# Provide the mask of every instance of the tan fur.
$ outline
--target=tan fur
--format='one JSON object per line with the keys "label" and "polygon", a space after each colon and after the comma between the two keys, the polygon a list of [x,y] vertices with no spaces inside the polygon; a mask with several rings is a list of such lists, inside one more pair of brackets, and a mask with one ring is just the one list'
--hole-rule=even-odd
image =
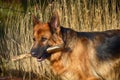
{"label": "tan fur", "polygon": [[[118,38],[120,34],[120,30],[114,30],[108,31],[101,33],[92,33],[95,35],[94,38],[92,37],[87,37],[90,33],[82,35],[84,33],[79,33],[73,30],[61,27],[60,26],[59,18],[57,13],[55,13],[52,18],[50,22],[51,23],[41,23],[37,21],[34,23],[38,23],[34,26],[34,34],[35,40],[36,38],[35,44],[33,47],[33,49],[37,47],[37,45],[44,46],[48,45],[51,46],[52,46],[65,43],[64,44],[64,46],[62,50],[55,52],[51,53],[51,55],[47,58],[51,63],[51,67],[54,73],[58,75],[62,76],[62,79],[67,80],[119,80],[120,76],[120,53],[113,54],[113,56],[108,59],[104,60],[98,58],[97,53],[100,54],[102,54],[97,52],[97,47],[104,44],[101,43],[104,42],[106,39],[106,37],[118,36]],[[41,41],[42,37],[46,37],[47,39],[47,40],[43,42]],[[114,42],[115,42],[111,37],[110,39]],[[108,53],[111,54],[113,53]],[[89,38],[93,38],[91,39]],[[66,43],[65,41],[66,39]],[[117,48],[119,48],[118,46]],[[43,52],[42,54],[44,54]],[[107,46],[108,48],[108,45]]]}
{"label": "tan fur", "polygon": [[[92,71],[90,70],[93,70],[89,68],[90,65],[88,59],[89,61],[89,59],[88,55],[87,55],[89,51],[86,50],[88,50],[86,46],[84,48],[82,43],[81,45],[79,40],[78,42],[80,43],[76,43],[74,47],[74,51],[71,53],[61,53],[64,54],[62,57],[60,56],[62,55],[59,55],[53,58],[57,61],[55,61],[52,63],[53,71],[56,71],[58,74],[63,75],[63,74],[66,75],[65,77],[72,80],[73,77],[73,80],[79,80],[79,79],[83,80],[87,80],[87,77],[93,77],[89,80],[92,80],[94,75],[91,75]],[[58,60],[58,56],[61,57],[61,59]],[[56,66],[54,66],[54,64],[59,64]],[[61,67],[63,68],[55,69],[59,67]],[[71,55],[66,55],[69,54]],[[53,55],[55,55],[54,53]],[[93,79],[95,80],[95,78]],[[80,47],[77,47],[78,46]]]}

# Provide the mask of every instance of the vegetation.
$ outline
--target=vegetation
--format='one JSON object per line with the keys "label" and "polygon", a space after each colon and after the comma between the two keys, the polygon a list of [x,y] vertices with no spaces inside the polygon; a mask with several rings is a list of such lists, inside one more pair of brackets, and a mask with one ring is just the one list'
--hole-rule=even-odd
{"label": "vegetation", "polygon": [[24,80],[28,79],[31,80],[35,79],[46,80],[62,80],[57,76],[53,75],[50,69],[49,63],[47,60],[40,63],[35,60],[37,59],[31,58],[27,58],[25,59],[12,62],[11,59],[14,56],[19,56],[20,54],[29,53],[33,42],[32,39],[32,28],[33,30],[32,23],[32,14],[35,14],[40,20],[44,22],[48,22],[54,10],[58,10],[59,12],[61,24],[63,26],[72,28],[77,31],[100,31],[112,29],[120,29],[120,0],[17,0],[17,3],[16,0],[1,0],[0,3],[0,66],[1,70],[0,76],[20,77]]}

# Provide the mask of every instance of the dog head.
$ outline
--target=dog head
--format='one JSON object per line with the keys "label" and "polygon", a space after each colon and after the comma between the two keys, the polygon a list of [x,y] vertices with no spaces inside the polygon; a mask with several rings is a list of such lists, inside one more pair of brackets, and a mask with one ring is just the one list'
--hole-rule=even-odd
{"label": "dog head", "polygon": [[61,44],[63,43],[62,36],[60,32],[60,23],[59,19],[58,14],[59,13],[55,12],[52,17],[50,21],[51,22],[45,23],[43,23],[38,20],[34,15],[33,20],[33,27],[34,25],[33,30],[33,36],[34,44],[31,50],[31,54],[32,56],[37,58],[38,61],[41,61],[51,56],[54,52],[53,50],[51,53],[46,52],[48,51],[46,50],[50,47]]}

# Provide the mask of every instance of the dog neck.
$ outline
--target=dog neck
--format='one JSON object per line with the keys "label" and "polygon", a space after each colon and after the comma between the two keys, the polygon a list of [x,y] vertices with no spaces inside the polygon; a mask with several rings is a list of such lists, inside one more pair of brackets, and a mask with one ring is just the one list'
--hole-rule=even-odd
{"label": "dog neck", "polygon": [[[71,45],[70,44],[72,40],[72,39],[76,39],[72,37],[74,36],[70,36],[74,34],[73,33],[74,31],[70,29],[61,27],[61,32],[63,43],[53,46],[49,47],[47,50],[48,53],[55,53],[60,51],[64,49],[63,48],[68,51],[69,50],[71,49],[69,48],[73,46]],[[72,33],[72,34],[71,35],[71,33]]]}
{"label": "dog neck", "polygon": [[65,28],[61,26],[61,31],[62,39],[64,43],[64,48],[69,48],[74,47],[73,43],[71,46],[72,41],[76,40],[77,39],[75,35],[77,35],[75,31],[69,28]]}

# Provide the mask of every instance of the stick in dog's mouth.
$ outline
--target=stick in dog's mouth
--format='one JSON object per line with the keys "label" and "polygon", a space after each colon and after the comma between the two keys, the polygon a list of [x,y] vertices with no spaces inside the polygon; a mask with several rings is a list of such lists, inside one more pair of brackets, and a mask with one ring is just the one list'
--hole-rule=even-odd
{"label": "stick in dog's mouth", "polygon": [[[51,53],[59,51],[63,49],[63,44],[58,44],[60,45],[57,45],[50,47],[46,50],[48,52],[46,53]],[[26,58],[31,57],[31,54],[20,54],[22,55],[12,57],[12,59],[10,60],[15,61],[20,60]]]}
{"label": "stick in dog's mouth", "polygon": [[58,44],[60,45],[56,45],[48,48],[47,51],[49,53],[51,53],[62,50],[63,48],[63,44]]}

